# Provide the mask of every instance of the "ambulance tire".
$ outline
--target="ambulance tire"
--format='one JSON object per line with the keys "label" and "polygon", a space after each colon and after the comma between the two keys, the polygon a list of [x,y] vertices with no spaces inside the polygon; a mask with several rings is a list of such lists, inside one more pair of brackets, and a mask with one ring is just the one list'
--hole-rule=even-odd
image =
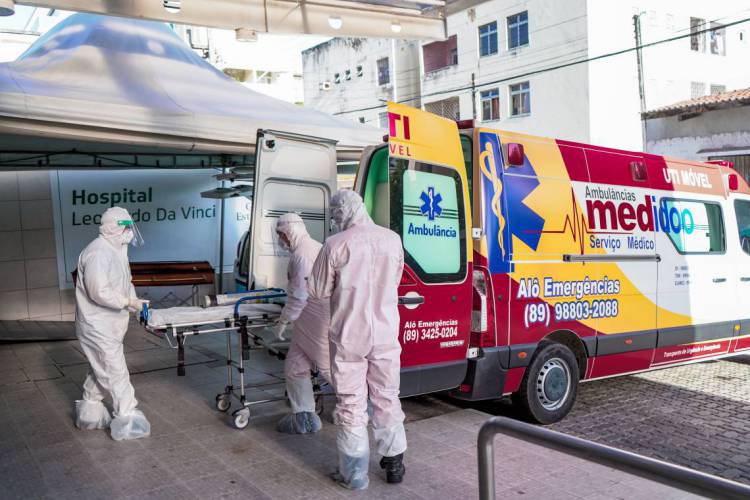
{"label": "ambulance tire", "polygon": [[514,400],[523,417],[531,421],[545,425],[560,421],[569,413],[576,399],[579,379],[578,361],[572,351],[565,345],[553,342],[543,342],[539,346],[523,378],[520,389],[514,396]]}

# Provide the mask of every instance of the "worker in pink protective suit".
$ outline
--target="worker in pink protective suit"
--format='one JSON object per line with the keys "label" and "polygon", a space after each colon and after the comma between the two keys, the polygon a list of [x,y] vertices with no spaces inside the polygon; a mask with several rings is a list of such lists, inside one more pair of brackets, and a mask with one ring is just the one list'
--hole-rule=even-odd
{"label": "worker in pink protective suit", "polygon": [[284,331],[290,323],[294,324],[291,345],[285,361],[285,373],[287,394],[291,405],[292,412],[277,423],[277,431],[298,434],[318,432],[322,427],[321,421],[315,410],[315,403],[311,378],[311,372],[316,370],[326,381],[331,382],[328,332],[330,321],[329,299],[309,298],[307,287],[308,277],[322,245],[310,237],[300,216],[294,213],[281,215],[276,227],[277,233],[281,247],[291,252],[288,267],[287,299],[276,330],[277,337],[282,339]]}
{"label": "worker in pink protective suit", "polygon": [[372,425],[381,467],[385,469],[388,483],[401,483],[404,474],[403,455],[407,446],[403,423],[404,418],[399,399],[401,347],[399,341],[398,287],[403,268],[403,250],[399,235],[375,224],[367,213],[361,197],[353,191],[342,190],[332,197],[331,216],[340,232],[327,240],[312,270],[309,285],[310,297],[321,300],[331,298],[331,325],[330,330],[331,372],[338,399],[333,419],[338,424],[337,445],[339,451],[338,472],[332,476],[339,484],[351,489],[365,489],[368,485],[369,448],[367,403],[368,395],[372,406]]}
{"label": "worker in pink protective suit", "polygon": [[[142,245],[143,241],[137,228],[127,210],[114,206],[103,213],[99,230],[99,236],[82,251],[78,260],[76,288],[76,333],[91,368],[83,385],[83,398],[76,402],[76,426],[82,429],[94,429],[109,428],[113,439],[117,440],[134,439],[148,436],[150,432],[150,423],[138,408],[124,355],[123,341],[129,324],[129,311],[139,312],[147,301],[139,299],[132,284],[127,250],[129,244]],[[114,410],[114,419],[102,402],[106,394],[111,396]]]}

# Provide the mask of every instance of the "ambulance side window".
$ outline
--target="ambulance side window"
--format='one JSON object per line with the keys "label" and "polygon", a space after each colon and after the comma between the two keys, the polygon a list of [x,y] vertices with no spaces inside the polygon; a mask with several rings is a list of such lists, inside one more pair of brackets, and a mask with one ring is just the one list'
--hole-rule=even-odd
{"label": "ambulance side window", "polygon": [[391,228],[401,236],[405,252],[405,261],[425,283],[460,281],[466,276],[466,243],[463,189],[459,174],[453,169],[424,163],[392,158],[390,171],[392,208],[391,213]]}
{"label": "ambulance side window", "polygon": [[389,170],[388,165],[389,157],[387,147],[383,147],[374,152],[368,167],[363,199],[367,210],[375,223],[384,227],[390,227],[390,205]]}
{"label": "ambulance side window", "polygon": [[666,199],[660,213],[658,222],[660,230],[666,233],[680,254],[685,254],[725,253],[725,246],[724,227],[720,204],[699,201]]}
{"label": "ambulance side window", "polygon": [[745,253],[750,254],[750,201],[742,200],[735,200],[734,205],[736,216],[740,241],[742,249]]}
{"label": "ambulance side window", "polygon": [[468,189],[470,200],[469,199],[470,206],[472,206],[473,200],[473,190],[472,186],[473,174],[473,144],[472,137],[465,135],[460,135],[463,156],[468,185]]}

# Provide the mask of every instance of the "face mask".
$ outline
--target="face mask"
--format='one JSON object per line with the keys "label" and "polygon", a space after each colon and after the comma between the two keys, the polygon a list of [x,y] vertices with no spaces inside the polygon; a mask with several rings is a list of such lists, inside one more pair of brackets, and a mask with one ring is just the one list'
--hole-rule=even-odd
{"label": "face mask", "polygon": [[123,234],[123,240],[125,245],[126,245],[130,244],[133,240],[135,236],[134,232],[131,230],[126,228]]}
{"label": "face mask", "polygon": [[343,231],[342,222],[343,217],[344,213],[343,207],[335,207],[331,209],[331,232],[336,233]]}

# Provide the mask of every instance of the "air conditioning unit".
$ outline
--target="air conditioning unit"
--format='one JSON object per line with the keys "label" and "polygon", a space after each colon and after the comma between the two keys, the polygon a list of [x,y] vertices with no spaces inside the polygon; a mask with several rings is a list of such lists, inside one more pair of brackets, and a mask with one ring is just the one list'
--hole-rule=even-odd
{"label": "air conditioning unit", "polygon": [[327,91],[330,90],[332,86],[330,81],[324,81],[326,82],[321,82],[319,85],[319,90]]}

